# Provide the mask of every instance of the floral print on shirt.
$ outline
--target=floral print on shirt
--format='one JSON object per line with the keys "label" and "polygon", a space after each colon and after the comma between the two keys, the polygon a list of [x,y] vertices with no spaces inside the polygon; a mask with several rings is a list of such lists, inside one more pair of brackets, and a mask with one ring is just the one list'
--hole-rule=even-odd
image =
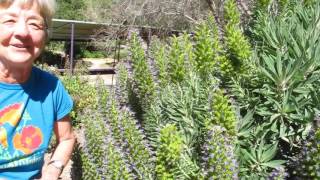
{"label": "floral print on shirt", "polygon": [[[11,144],[7,141],[11,141],[13,145],[14,154],[18,151],[23,154],[26,155],[30,154],[39,148],[43,142],[43,135],[40,129],[33,125],[26,125],[24,121],[19,123],[22,117],[24,107],[24,103],[17,103],[7,106],[0,111],[0,148],[2,148],[2,152],[6,151],[5,149],[9,150],[8,147]],[[9,136],[10,131],[12,134],[12,136]],[[8,137],[13,137],[9,140]],[[15,127],[20,126],[22,127]]]}

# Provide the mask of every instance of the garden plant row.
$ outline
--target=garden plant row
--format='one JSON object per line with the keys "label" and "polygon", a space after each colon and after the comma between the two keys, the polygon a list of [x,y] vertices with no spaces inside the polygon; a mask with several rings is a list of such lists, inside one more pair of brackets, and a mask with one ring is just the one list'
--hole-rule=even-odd
{"label": "garden plant row", "polygon": [[253,8],[251,21],[245,29],[241,26],[240,14],[235,0],[226,0],[224,4],[224,16],[218,25],[214,17],[209,16],[207,20],[198,25],[193,35],[185,34],[164,40],[153,38],[150,48],[146,49],[141,45],[142,39],[135,33],[130,33],[130,57],[117,65],[117,85],[109,90],[101,84],[95,87],[87,84],[79,78],[64,77],[65,85],[75,99],[75,109],[72,115],[75,120],[73,124],[84,132],[84,141],[76,147],[73,157],[73,170],[76,174],[75,179],[159,179],[163,180],[192,179],[320,179],[320,131],[317,125],[319,124],[320,86],[320,1],[286,0],[272,1],[258,0]]}

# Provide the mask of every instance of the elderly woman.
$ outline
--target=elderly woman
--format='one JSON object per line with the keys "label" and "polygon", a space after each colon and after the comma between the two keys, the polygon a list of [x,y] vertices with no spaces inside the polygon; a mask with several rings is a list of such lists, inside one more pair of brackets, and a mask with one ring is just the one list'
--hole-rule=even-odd
{"label": "elderly woman", "polygon": [[[73,103],[70,97],[59,80],[55,77],[33,66],[33,62],[39,55],[43,49],[47,38],[47,30],[54,12],[55,0],[0,0],[0,179],[33,179],[37,178],[46,179],[58,179],[61,172],[71,156],[75,140],[71,125],[69,114],[72,108]],[[44,164],[44,155],[49,144],[52,133],[54,131],[57,141],[57,145],[49,163]]]}

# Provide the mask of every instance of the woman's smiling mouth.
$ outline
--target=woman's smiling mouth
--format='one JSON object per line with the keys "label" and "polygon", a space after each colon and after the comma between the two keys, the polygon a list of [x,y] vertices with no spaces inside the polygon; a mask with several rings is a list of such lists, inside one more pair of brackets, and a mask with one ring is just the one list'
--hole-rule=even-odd
{"label": "woman's smiling mouth", "polygon": [[28,48],[28,46],[23,44],[14,44],[10,45],[13,46],[13,47],[18,49],[23,50]]}

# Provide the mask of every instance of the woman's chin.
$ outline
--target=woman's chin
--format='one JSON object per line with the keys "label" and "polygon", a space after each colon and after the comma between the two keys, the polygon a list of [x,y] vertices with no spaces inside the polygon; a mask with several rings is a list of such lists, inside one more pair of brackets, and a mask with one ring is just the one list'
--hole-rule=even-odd
{"label": "woman's chin", "polygon": [[30,56],[29,58],[25,56],[19,57],[20,56],[15,56],[15,57],[10,59],[9,62],[10,65],[17,67],[23,67],[27,68],[32,65],[33,61],[33,58],[32,60]]}

